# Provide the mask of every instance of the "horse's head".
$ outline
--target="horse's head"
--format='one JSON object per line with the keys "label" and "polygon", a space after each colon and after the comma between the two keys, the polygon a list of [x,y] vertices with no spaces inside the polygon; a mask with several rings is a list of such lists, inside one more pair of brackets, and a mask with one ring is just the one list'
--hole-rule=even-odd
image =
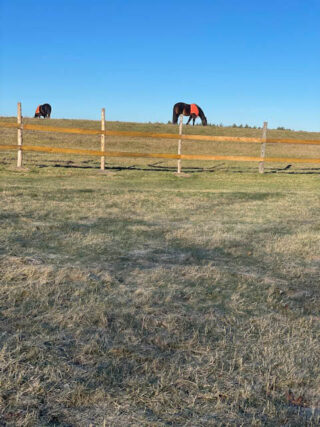
{"label": "horse's head", "polygon": [[206,116],[202,116],[204,117],[200,120],[202,120],[202,124],[203,126],[207,126],[207,120]]}

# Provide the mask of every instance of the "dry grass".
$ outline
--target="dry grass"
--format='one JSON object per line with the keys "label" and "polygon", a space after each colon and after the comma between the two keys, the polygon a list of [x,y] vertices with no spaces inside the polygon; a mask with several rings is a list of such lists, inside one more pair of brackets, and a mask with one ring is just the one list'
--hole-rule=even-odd
{"label": "dry grass", "polygon": [[[317,171],[297,169],[260,175],[248,167],[229,166],[227,171],[191,173],[189,178],[181,179],[166,171],[115,169],[112,175],[101,175],[94,168],[52,168],[51,157],[43,157],[43,169],[33,164],[29,170],[17,171],[4,160],[0,166],[0,424],[8,426],[104,426],[137,426],[318,425],[320,421],[319,357],[320,353],[319,270],[320,265],[319,178]],[[288,398],[290,389],[296,398]]]}

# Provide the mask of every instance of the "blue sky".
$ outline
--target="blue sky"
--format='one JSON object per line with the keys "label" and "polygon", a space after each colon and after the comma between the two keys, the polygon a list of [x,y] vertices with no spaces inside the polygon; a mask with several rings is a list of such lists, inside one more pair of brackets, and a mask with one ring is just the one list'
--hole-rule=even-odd
{"label": "blue sky", "polygon": [[38,104],[48,102],[53,106],[53,118],[86,118],[99,120],[102,106],[106,108],[106,120],[166,122],[171,119],[173,103],[180,101],[197,104],[202,107],[210,123],[262,125],[263,121],[268,121],[271,128],[282,126],[298,130],[320,131],[320,84],[319,80],[320,60],[320,0],[206,0],[177,2],[166,0],[158,1],[134,0],[54,0],[47,2],[28,0],[0,0],[0,116],[15,116],[17,102],[21,100],[24,116],[32,116]]}

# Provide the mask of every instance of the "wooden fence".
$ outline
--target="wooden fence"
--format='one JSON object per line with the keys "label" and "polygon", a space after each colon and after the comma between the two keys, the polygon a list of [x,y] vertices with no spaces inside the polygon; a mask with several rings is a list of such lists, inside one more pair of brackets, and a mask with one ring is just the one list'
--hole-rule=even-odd
{"label": "wooden fence", "polygon": [[[250,162],[259,162],[259,172],[263,174],[265,162],[307,163],[320,163],[320,158],[302,158],[266,157],[266,148],[267,144],[295,144],[320,145],[320,140],[282,139],[277,139],[267,138],[267,123],[264,124],[261,138],[247,137],[239,137],[196,135],[184,135],[182,132],[182,116],[180,116],[179,130],[179,134],[157,133],[149,132],[115,131],[105,129],[105,110],[102,108],[101,119],[101,130],[73,128],[67,128],[29,124],[24,124],[22,118],[21,103],[18,103],[17,123],[0,122],[0,127],[5,128],[17,128],[17,145],[0,145],[0,150],[17,150],[17,167],[22,168],[23,154],[24,151],[48,153],[79,154],[77,155],[96,156],[101,158],[100,166],[101,170],[105,170],[105,157],[143,158],[152,158],[175,159],[178,161],[177,171],[181,174],[181,160],[216,160]],[[23,130],[34,130],[38,131],[85,135],[101,135],[101,146],[100,150],[94,150],[38,146],[23,145]],[[159,153],[126,152],[110,151],[105,150],[105,136],[121,136],[151,138],[169,139],[178,140],[178,147],[177,154]],[[182,140],[224,142],[232,142],[261,144],[261,153],[259,157],[243,156],[210,155],[190,154],[182,154]]]}

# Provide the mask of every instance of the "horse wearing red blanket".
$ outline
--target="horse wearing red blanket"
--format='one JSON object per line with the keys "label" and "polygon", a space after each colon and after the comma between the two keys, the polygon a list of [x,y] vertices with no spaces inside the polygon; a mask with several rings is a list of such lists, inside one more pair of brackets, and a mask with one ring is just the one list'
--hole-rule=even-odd
{"label": "horse wearing red blanket", "polygon": [[181,102],[174,104],[173,111],[173,119],[172,121],[175,125],[178,121],[178,117],[182,114],[185,116],[189,116],[189,121],[188,119],[187,125],[189,124],[192,119],[193,121],[193,126],[197,117],[200,117],[203,126],[207,126],[207,119],[203,111],[198,105],[194,104],[186,104]]}

